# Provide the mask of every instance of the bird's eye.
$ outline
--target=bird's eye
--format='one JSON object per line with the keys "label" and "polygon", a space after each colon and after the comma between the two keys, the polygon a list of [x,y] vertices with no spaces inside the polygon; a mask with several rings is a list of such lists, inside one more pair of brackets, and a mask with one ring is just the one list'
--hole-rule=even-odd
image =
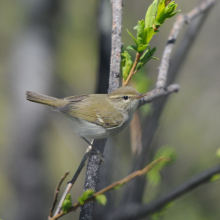
{"label": "bird's eye", "polygon": [[125,100],[128,100],[128,96],[123,96],[124,101]]}

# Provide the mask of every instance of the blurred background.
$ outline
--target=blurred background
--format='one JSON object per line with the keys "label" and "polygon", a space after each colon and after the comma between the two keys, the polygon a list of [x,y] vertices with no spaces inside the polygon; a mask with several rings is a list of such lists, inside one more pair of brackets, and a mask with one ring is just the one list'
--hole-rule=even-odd
{"label": "blurred background", "polygon": [[[99,93],[106,93],[108,86],[108,77],[110,53],[111,17],[111,6],[108,0],[95,1],[73,0],[9,0],[1,2],[0,13],[0,145],[0,218],[6,220],[15,219],[46,219],[51,206],[56,185],[66,170],[70,170],[72,176],[81,160],[88,145],[73,133],[68,119],[44,106],[26,101],[25,96],[25,91],[32,91],[61,98],[78,94]],[[159,128],[153,141],[152,148],[158,148],[164,145],[172,146],[175,150],[177,155],[177,160],[163,172],[162,181],[158,186],[148,185],[142,201],[148,202],[179,185],[193,176],[219,163],[218,159],[215,154],[220,142],[220,98],[220,77],[219,70],[220,66],[219,37],[220,4],[216,4],[211,11],[187,57],[176,81],[181,87],[180,93],[170,95],[169,100],[161,118]],[[162,218],[166,220],[189,220],[218,219],[220,215],[220,183],[216,182],[205,185],[178,199]],[[122,133],[108,141],[104,154],[107,155],[108,172],[107,184],[125,177],[129,173],[132,157],[129,128]],[[126,32],[127,28],[135,35],[133,28],[139,20],[144,19],[146,11],[151,1],[141,0],[137,1],[125,0],[123,10],[123,27],[122,40],[125,47],[134,43]],[[151,46],[157,46],[156,56],[160,59],[175,17],[165,22],[158,33],[151,42]],[[144,70],[150,88],[154,88],[160,62],[156,60],[151,60]],[[73,203],[81,195],[82,191],[85,171],[83,171],[73,188],[71,192]],[[181,13],[187,13],[201,1],[195,0],[190,1],[176,0]],[[78,219],[79,210],[64,217],[63,219]],[[117,191],[115,203],[119,203],[123,189]],[[180,42],[184,32],[183,29],[176,43]],[[64,182],[61,193],[65,186]]]}

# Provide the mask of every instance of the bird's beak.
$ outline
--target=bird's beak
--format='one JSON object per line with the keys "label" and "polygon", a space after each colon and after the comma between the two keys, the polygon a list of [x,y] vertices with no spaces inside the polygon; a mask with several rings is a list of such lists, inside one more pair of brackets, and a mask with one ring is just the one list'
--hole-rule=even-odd
{"label": "bird's beak", "polygon": [[149,95],[146,93],[142,94],[137,95],[135,99],[139,99],[143,97]]}

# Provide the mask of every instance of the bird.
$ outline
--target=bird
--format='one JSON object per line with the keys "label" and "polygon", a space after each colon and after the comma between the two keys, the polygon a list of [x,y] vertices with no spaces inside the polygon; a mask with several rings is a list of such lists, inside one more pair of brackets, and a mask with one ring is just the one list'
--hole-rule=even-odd
{"label": "bird", "polygon": [[28,91],[26,93],[26,99],[30,101],[45,105],[50,106],[53,111],[59,112],[64,114],[72,119],[74,130],[78,135],[84,139],[84,140],[88,138],[99,139],[111,137],[119,133],[127,127],[131,121],[133,117],[134,113],[138,106],[140,98],[147,95],[145,94],[141,94],[133,88],[128,86],[124,86],[117,89],[113,91],[108,94],[99,94],[77,95],[68,97],[61,99]]}

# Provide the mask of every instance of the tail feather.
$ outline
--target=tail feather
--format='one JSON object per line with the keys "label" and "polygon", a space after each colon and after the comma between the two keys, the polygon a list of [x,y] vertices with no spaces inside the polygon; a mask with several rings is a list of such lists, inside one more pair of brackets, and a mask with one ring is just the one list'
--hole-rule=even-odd
{"label": "tail feather", "polygon": [[33,92],[27,91],[26,94],[26,99],[30,101],[46,105],[53,107],[65,107],[68,103],[68,101],[67,101],[44,95]]}

